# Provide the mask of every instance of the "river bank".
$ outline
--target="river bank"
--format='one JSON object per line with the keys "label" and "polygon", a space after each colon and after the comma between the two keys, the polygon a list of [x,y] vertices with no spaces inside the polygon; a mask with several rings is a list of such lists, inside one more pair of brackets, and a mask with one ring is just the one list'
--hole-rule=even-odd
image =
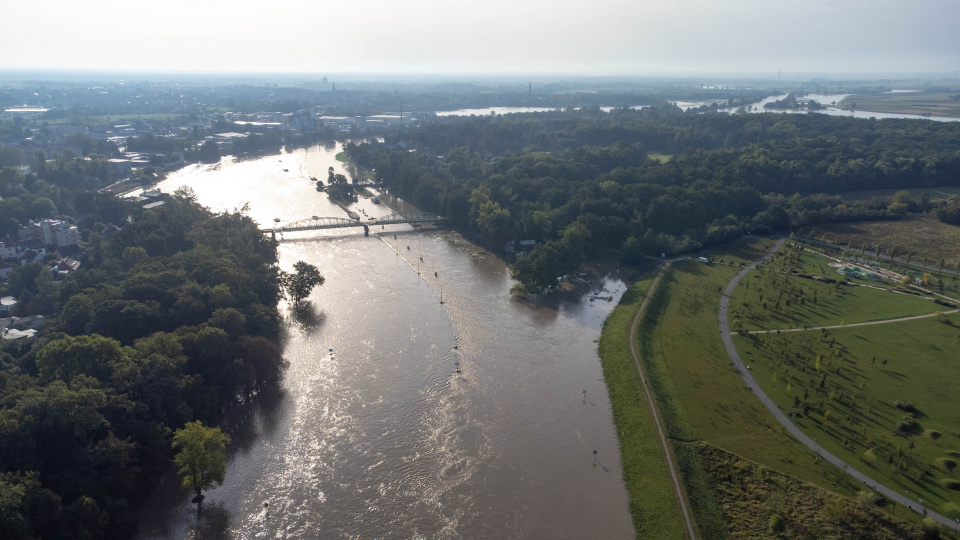
{"label": "river bank", "polygon": [[[226,429],[250,434],[230,450],[227,480],[203,502],[211,510],[198,522],[189,497],[172,486],[154,493],[148,506],[157,512],[141,524],[143,538],[183,537],[197,530],[207,536],[357,536],[621,538],[633,536],[610,407],[595,344],[604,321],[626,288],[616,277],[601,277],[595,285],[611,292],[611,301],[563,300],[549,306],[521,303],[509,296],[510,272],[498,258],[447,229],[415,230],[408,226],[388,226],[367,236],[344,230],[286,234],[279,244],[280,267],[286,269],[299,259],[318,266],[327,280],[309,299],[317,316],[305,322],[285,314],[284,356],[290,364],[277,400],[230,422]],[[159,186],[166,192],[188,184],[213,211],[250,205],[248,212],[259,223],[343,214],[305,178],[343,167],[334,157],[339,148],[314,147],[241,163],[226,160],[218,167],[195,166],[172,175]],[[384,192],[380,206],[365,198],[348,206],[373,218],[409,208],[403,200]],[[594,449],[603,468],[593,466]]]}

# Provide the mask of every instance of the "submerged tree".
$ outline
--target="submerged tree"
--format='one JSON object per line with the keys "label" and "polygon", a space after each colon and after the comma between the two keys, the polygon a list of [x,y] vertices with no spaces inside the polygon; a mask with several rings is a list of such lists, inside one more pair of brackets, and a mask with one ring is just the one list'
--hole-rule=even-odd
{"label": "submerged tree", "polygon": [[175,461],[179,468],[178,472],[182,478],[182,484],[184,488],[197,491],[193,502],[199,503],[203,498],[201,491],[223,483],[226,471],[225,447],[230,441],[230,437],[216,427],[205,427],[200,421],[188,422],[183,429],[175,431],[172,447],[180,450],[175,457]]}
{"label": "submerged tree", "polygon": [[298,261],[294,266],[294,273],[281,272],[281,283],[285,297],[291,300],[295,306],[298,306],[311,292],[315,287],[322,285],[326,279],[321,275],[317,267],[303,261]]}

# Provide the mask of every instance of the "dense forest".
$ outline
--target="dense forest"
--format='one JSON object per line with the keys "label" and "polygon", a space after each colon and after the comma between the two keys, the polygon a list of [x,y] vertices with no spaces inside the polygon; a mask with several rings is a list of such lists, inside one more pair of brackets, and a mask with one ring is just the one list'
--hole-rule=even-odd
{"label": "dense forest", "polygon": [[929,200],[901,193],[893,200],[848,201],[838,194],[854,190],[915,188],[960,185],[960,123],[888,119],[868,120],[820,115],[685,112],[666,102],[644,109],[617,108],[608,113],[596,107],[530,114],[450,117],[388,137],[385,143],[351,144],[347,152],[358,164],[375,170],[379,181],[424,209],[446,214],[458,230],[499,252],[511,240],[534,239],[539,245],[513,265],[514,274],[522,283],[517,292],[536,292],[556,283],[556,277],[574,269],[585,259],[614,249],[628,263],[646,255],[675,254],[725,242],[738,236],[840,221],[900,219],[910,212],[929,210]]}
{"label": "dense forest", "polygon": [[25,175],[10,167],[1,209],[5,231],[24,218],[73,216],[84,225],[84,264],[64,281],[53,281],[49,267],[56,255],[15,268],[0,292],[18,297],[18,315],[43,314],[49,318],[35,338],[0,342],[0,538],[73,538],[128,537],[135,532],[134,510],[149,492],[153,481],[172,464],[172,432],[194,419],[216,425],[227,407],[274,393],[285,366],[278,343],[280,324],[277,303],[280,294],[275,242],[260,233],[255,223],[240,211],[213,215],[198,204],[189,190],[181,190],[153,211],[92,190],[111,179],[100,160],[73,159],[48,162],[38,172]]}

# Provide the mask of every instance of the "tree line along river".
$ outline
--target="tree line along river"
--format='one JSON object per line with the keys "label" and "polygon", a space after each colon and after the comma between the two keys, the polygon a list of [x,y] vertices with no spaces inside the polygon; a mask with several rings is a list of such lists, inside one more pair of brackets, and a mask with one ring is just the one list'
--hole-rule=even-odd
{"label": "tree line along river", "polygon": [[[399,224],[364,236],[360,228],[287,234],[279,245],[280,266],[288,271],[298,259],[318,266],[327,281],[310,296],[315,316],[298,319],[285,309],[284,355],[289,362],[280,398],[230,415],[223,426],[233,436],[225,485],[209,492],[201,519],[172,471],[146,503],[141,522],[141,538],[192,537],[198,530],[202,538],[322,537],[443,538],[625,538],[633,536],[616,435],[595,342],[603,322],[626,288],[614,275],[590,283],[611,301],[575,297],[546,306],[512,300],[510,272],[499,259],[447,229],[417,231]],[[324,178],[328,167],[343,171],[334,157],[341,147],[332,143],[236,163],[229,157],[216,166],[195,165],[171,174],[159,187],[167,193],[188,184],[201,203],[218,212],[249,205],[248,214],[263,225],[318,216],[344,216],[343,210],[315,190],[309,176]],[[382,192],[382,205],[362,198],[350,208],[365,219],[405,209],[404,202]]]}

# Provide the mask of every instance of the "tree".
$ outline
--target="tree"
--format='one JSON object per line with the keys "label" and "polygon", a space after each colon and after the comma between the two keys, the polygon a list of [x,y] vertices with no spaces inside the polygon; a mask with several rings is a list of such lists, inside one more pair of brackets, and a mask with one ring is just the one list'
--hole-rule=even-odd
{"label": "tree", "polygon": [[200,161],[204,163],[215,163],[219,162],[221,157],[218,146],[215,142],[207,140],[198,150],[197,156]]}
{"label": "tree", "polygon": [[325,279],[320,273],[317,267],[303,261],[298,261],[294,266],[294,273],[281,272],[281,282],[285,297],[291,300],[295,306],[299,305],[304,298],[308,297],[311,292],[315,287],[323,285]]}
{"label": "tree", "polygon": [[206,427],[199,421],[186,423],[183,429],[176,430],[172,445],[174,449],[180,448],[174,459],[179,468],[178,473],[182,476],[182,486],[196,492],[195,502],[199,503],[203,499],[202,490],[211,488],[215,485],[221,485],[225,477],[226,469],[225,447],[230,441],[230,437],[222,432],[219,427]]}

